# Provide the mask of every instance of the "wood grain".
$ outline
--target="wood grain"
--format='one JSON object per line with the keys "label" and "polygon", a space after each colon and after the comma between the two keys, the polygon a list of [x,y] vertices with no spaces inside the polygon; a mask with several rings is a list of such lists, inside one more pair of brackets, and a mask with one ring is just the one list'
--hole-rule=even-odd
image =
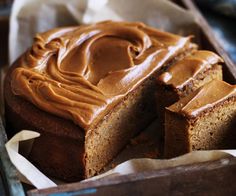
{"label": "wood grain", "polygon": [[53,193],[53,196],[57,196],[66,195],[70,196],[75,195],[111,195],[115,196],[124,195],[188,195],[233,195],[236,191],[235,180],[236,182],[236,158],[226,158],[215,161],[183,166],[156,171],[146,172],[118,177],[109,178],[92,182],[70,184],[48,189],[40,190],[35,190],[28,192],[28,196],[45,196]]}
{"label": "wood grain", "polygon": [[11,162],[7,153],[5,146],[5,142],[7,141],[7,137],[5,131],[5,129],[2,122],[2,118],[0,116],[0,170],[1,178],[3,182],[5,189],[0,191],[1,194],[1,191],[6,193],[6,195],[11,196],[24,196],[24,193],[23,188],[17,176],[16,169]]}

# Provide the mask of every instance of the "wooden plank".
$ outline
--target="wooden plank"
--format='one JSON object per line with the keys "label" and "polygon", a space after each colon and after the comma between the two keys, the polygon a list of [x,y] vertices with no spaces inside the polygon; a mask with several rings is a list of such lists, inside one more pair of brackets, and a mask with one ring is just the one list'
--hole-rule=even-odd
{"label": "wooden plank", "polygon": [[5,183],[4,185],[3,181],[1,171],[0,169],[0,195],[2,196],[6,195]]}
{"label": "wooden plank", "polygon": [[28,196],[57,196],[88,195],[111,195],[115,196],[124,195],[188,195],[233,195],[236,191],[235,180],[236,182],[236,158],[226,158],[215,161],[172,168],[156,171],[146,172],[118,177],[120,178],[115,177],[102,180],[98,180],[93,182],[77,183],[62,185],[58,187],[41,190],[28,191]]}
{"label": "wooden plank", "polygon": [[0,118],[0,161],[0,165],[1,177],[5,187],[5,190],[8,196],[23,196],[25,195],[23,189],[23,188],[17,176],[16,168],[13,165],[10,160],[5,147],[5,142],[7,141],[7,137],[5,131],[5,129],[3,125],[1,117]]}

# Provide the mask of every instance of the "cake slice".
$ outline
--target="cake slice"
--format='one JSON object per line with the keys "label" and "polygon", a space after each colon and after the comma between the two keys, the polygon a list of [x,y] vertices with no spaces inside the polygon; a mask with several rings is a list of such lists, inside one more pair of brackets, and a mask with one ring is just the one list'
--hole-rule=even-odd
{"label": "cake slice", "polygon": [[165,157],[173,157],[195,150],[210,150],[217,149],[236,148],[236,134],[235,130],[236,122],[236,86],[232,85],[220,80],[214,80],[175,103],[166,109],[165,118]]}
{"label": "cake slice", "polygon": [[164,124],[164,115],[165,107],[170,106],[181,98],[186,96],[200,87],[214,79],[222,80],[222,68],[220,64],[224,61],[216,54],[210,51],[199,50],[197,51],[193,51],[193,53],[186,56],[182,59],[176,62],[167,68],[161,75],[157,77],[157,88],[156,95],[157,113],[159,114],[159,118],[160,124]]}
{"label": "cake slice", "polygon": [[105,21],[97,24],[74,27],[54,29],[36,36],[33,46],[15,62],[8,72],[5,82],[5,103],[8,134],[12,134],[23,129],[30,129],[40,132],[41,136],[35,140],[29,158],[34,164],[46,174],[68,181],[74,181],[95,175],[127,144],[132,137],[141,131],[156,118],[155,98],[156,78],[162,68],[173,63],[181,57],[191,52],[192,48],[189,37],[183,37],[155,29],[139,23]]}

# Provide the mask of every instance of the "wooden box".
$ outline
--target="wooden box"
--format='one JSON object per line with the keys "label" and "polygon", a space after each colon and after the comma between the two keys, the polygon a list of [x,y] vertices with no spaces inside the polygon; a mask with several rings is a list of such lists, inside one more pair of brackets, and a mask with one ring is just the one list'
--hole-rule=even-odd
{"label": "wooden box", "polygon": [[[15,195],[19,196],[27,194],[31,196],[41,196],[46,195],[55,196],[108,195],[191,195],[232,195],[236,194],[236,158],[226,158],[215,161],[207,162],[164,169],[156,171],[151,171],[133,174],[117,177],[110,177],[94,181],[81,183],[75,183],[60,185],[58,187],[39,190],[35,189],[25,192],[22,185],[19,181],[16,175],[16,171],[14,167],[10,162],[3,144],[7,141],[4,128],[1,121],[0,123],[0,151],[1,155],[0,160],[1,173],[0,186],[0,195]],[[193,13],[201,30],[201,48],[214,51],[223,57],[225,64],[223,65],[224,79],[225,80],[231,83],[236,83],[236,67],[230,59],[228,55],[216,40],[209,26],[192,1],[188,0],[174,1],[189,10]]]}

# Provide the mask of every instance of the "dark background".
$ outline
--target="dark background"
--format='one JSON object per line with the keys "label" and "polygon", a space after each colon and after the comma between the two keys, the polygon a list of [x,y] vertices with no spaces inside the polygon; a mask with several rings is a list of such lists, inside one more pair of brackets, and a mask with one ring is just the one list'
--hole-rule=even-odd
{"label": "dark background", "polygon": [[228,53],[230,57],[236,65],[236,0],[197,0],[195,1],[202,13],[205,17],[212,28],[213,31],[218,40],[223,47]]}
{"label": "dark background", "polygon": [[[220,43],[227,52],[236,65],[236,0],[194,0],[214,31],[215,35]],[[8,39],[9,19],[10,7],[12,0],[0,0],[0,58],[0,65],[7,64]]]}

